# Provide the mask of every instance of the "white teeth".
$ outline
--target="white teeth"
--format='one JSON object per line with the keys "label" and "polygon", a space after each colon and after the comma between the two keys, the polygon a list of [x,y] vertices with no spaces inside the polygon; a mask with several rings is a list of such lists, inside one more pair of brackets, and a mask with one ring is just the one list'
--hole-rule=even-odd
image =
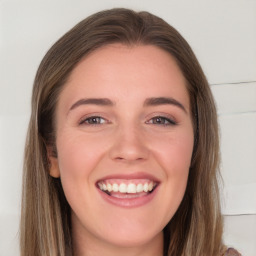
{"label": "white teeth", "polygon": [[111,184],[107,184],[107,188],[108,192],[111,192],[112,191],[112,187]]}
{"label": "white teeth", "polygon": [[115,192],[118,192],[119,191],[119,187],[115,182],[112,186],[112,190]]}
{"label": "white teeth", "polygon": [[150,182],[148,188],[149,191],[153,191],[152,190],[154,186],[153,182]]}
{"label": "white teeth", "polygon": [[119,187],[119,192],[124,193],[128,192],[127,191],[127,185],[123,183],[121,183]]}
{"label": "white teeth", "polygon": [[98,183],[100,189],[103,190],[103,186],[102,183]]}
{"label": "white teeth", "polygon": [[144,192],[148,192],[149,185],[147,184],[149,183],[145,183],[143,187],[144,191]]}
{"label": "white teeth", "polygon": [[136,185],[132,183],[130,183],[127,187],[127,193],[136,193]]}
{"label": "white teeth", "polygon": [[107,189],[106,183],[105,185],[103,182],[102,187],[105,192]]}
{"label": "white teeth", "polygon": [[98,183],[99,188],[103,191],[112,192],[116,192],[133,194],[138,193],[145,192],[145,193],[149,192],[153,190],[155,186],[155,184],[152,180],[151,182],[147,182],[143,184],[141,183],[137,184],[137,185],[133,183],[129,183],[128,185],[124,183],[122,183],[119,185],[116,183],[113,184],[101,182]]}
{"label": "white teeth", "polygon": [[143,192],[143,185],[142,184],[138,184],[136,188],[136,192],[138,193]]}

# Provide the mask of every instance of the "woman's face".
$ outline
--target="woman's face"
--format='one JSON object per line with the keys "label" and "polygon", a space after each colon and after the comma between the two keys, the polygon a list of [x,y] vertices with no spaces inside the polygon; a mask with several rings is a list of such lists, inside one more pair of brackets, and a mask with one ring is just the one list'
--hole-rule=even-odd
{"label": "woman's face", "polygon": [[51,157],[51,176],[60,176],[64,191],[72,212],[72,228],[77,237],[84,238],[88,241],[98,241],[118,246],[137,246],[149,243],[162,237],[162,230],[173,216],[180,204],[185,192],[191,159],[194,140],[189,98],[183,75],[172,57],[164,51],[154,46],[139,46],[129,47],[119,44],[112,44],[97,50],[81,61],[73,71],[63,90],[60,95],[56,111],[57,148],[58,159]]}

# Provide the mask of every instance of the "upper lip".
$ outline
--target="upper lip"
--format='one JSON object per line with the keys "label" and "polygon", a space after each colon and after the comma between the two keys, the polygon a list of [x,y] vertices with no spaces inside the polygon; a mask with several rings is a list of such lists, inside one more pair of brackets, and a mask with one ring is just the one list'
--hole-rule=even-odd
{"label": "upper lip", "polygon": [[161,182],[154,176],[150,174],[141,172],[137,172],[137,173],[124,174],[124,173],[119,174],[115,174],[109,175],[103,177],[98,180],[97,180],[96,184],[101,181],[107,180],[110,179],[121,179],[125,180],[148,179],[153,181],[157,183]]}

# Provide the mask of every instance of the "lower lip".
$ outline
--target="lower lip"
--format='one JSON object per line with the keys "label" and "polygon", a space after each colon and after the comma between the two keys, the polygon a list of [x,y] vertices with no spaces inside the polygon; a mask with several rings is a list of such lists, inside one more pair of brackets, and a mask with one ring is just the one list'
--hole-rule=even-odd
{"label": "lower lip", "polygon": [[144,196],[133,198],[119,198],[113,197],[107,194],[99,189],[98,190],[103,199],[109,203],[120,207],[129,208],[139,207],[147,204],[152,201],[156,194],[159,186],[157,186],[152,192]]}

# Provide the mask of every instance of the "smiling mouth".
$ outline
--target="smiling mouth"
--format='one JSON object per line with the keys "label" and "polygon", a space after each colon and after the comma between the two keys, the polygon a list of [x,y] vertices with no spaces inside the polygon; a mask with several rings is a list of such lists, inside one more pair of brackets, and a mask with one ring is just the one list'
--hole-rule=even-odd
{"label": "smiling mouth", "polygon": [[116,198],[123,199],[136,198],[148,195],[148,194],[152,193],[157,186],[158,185],[156,181],[146,179],[126,180],[116,179],[112,179],[110,180],[106,180],[97,182],[97,187],[102,191],[108,195]]}

